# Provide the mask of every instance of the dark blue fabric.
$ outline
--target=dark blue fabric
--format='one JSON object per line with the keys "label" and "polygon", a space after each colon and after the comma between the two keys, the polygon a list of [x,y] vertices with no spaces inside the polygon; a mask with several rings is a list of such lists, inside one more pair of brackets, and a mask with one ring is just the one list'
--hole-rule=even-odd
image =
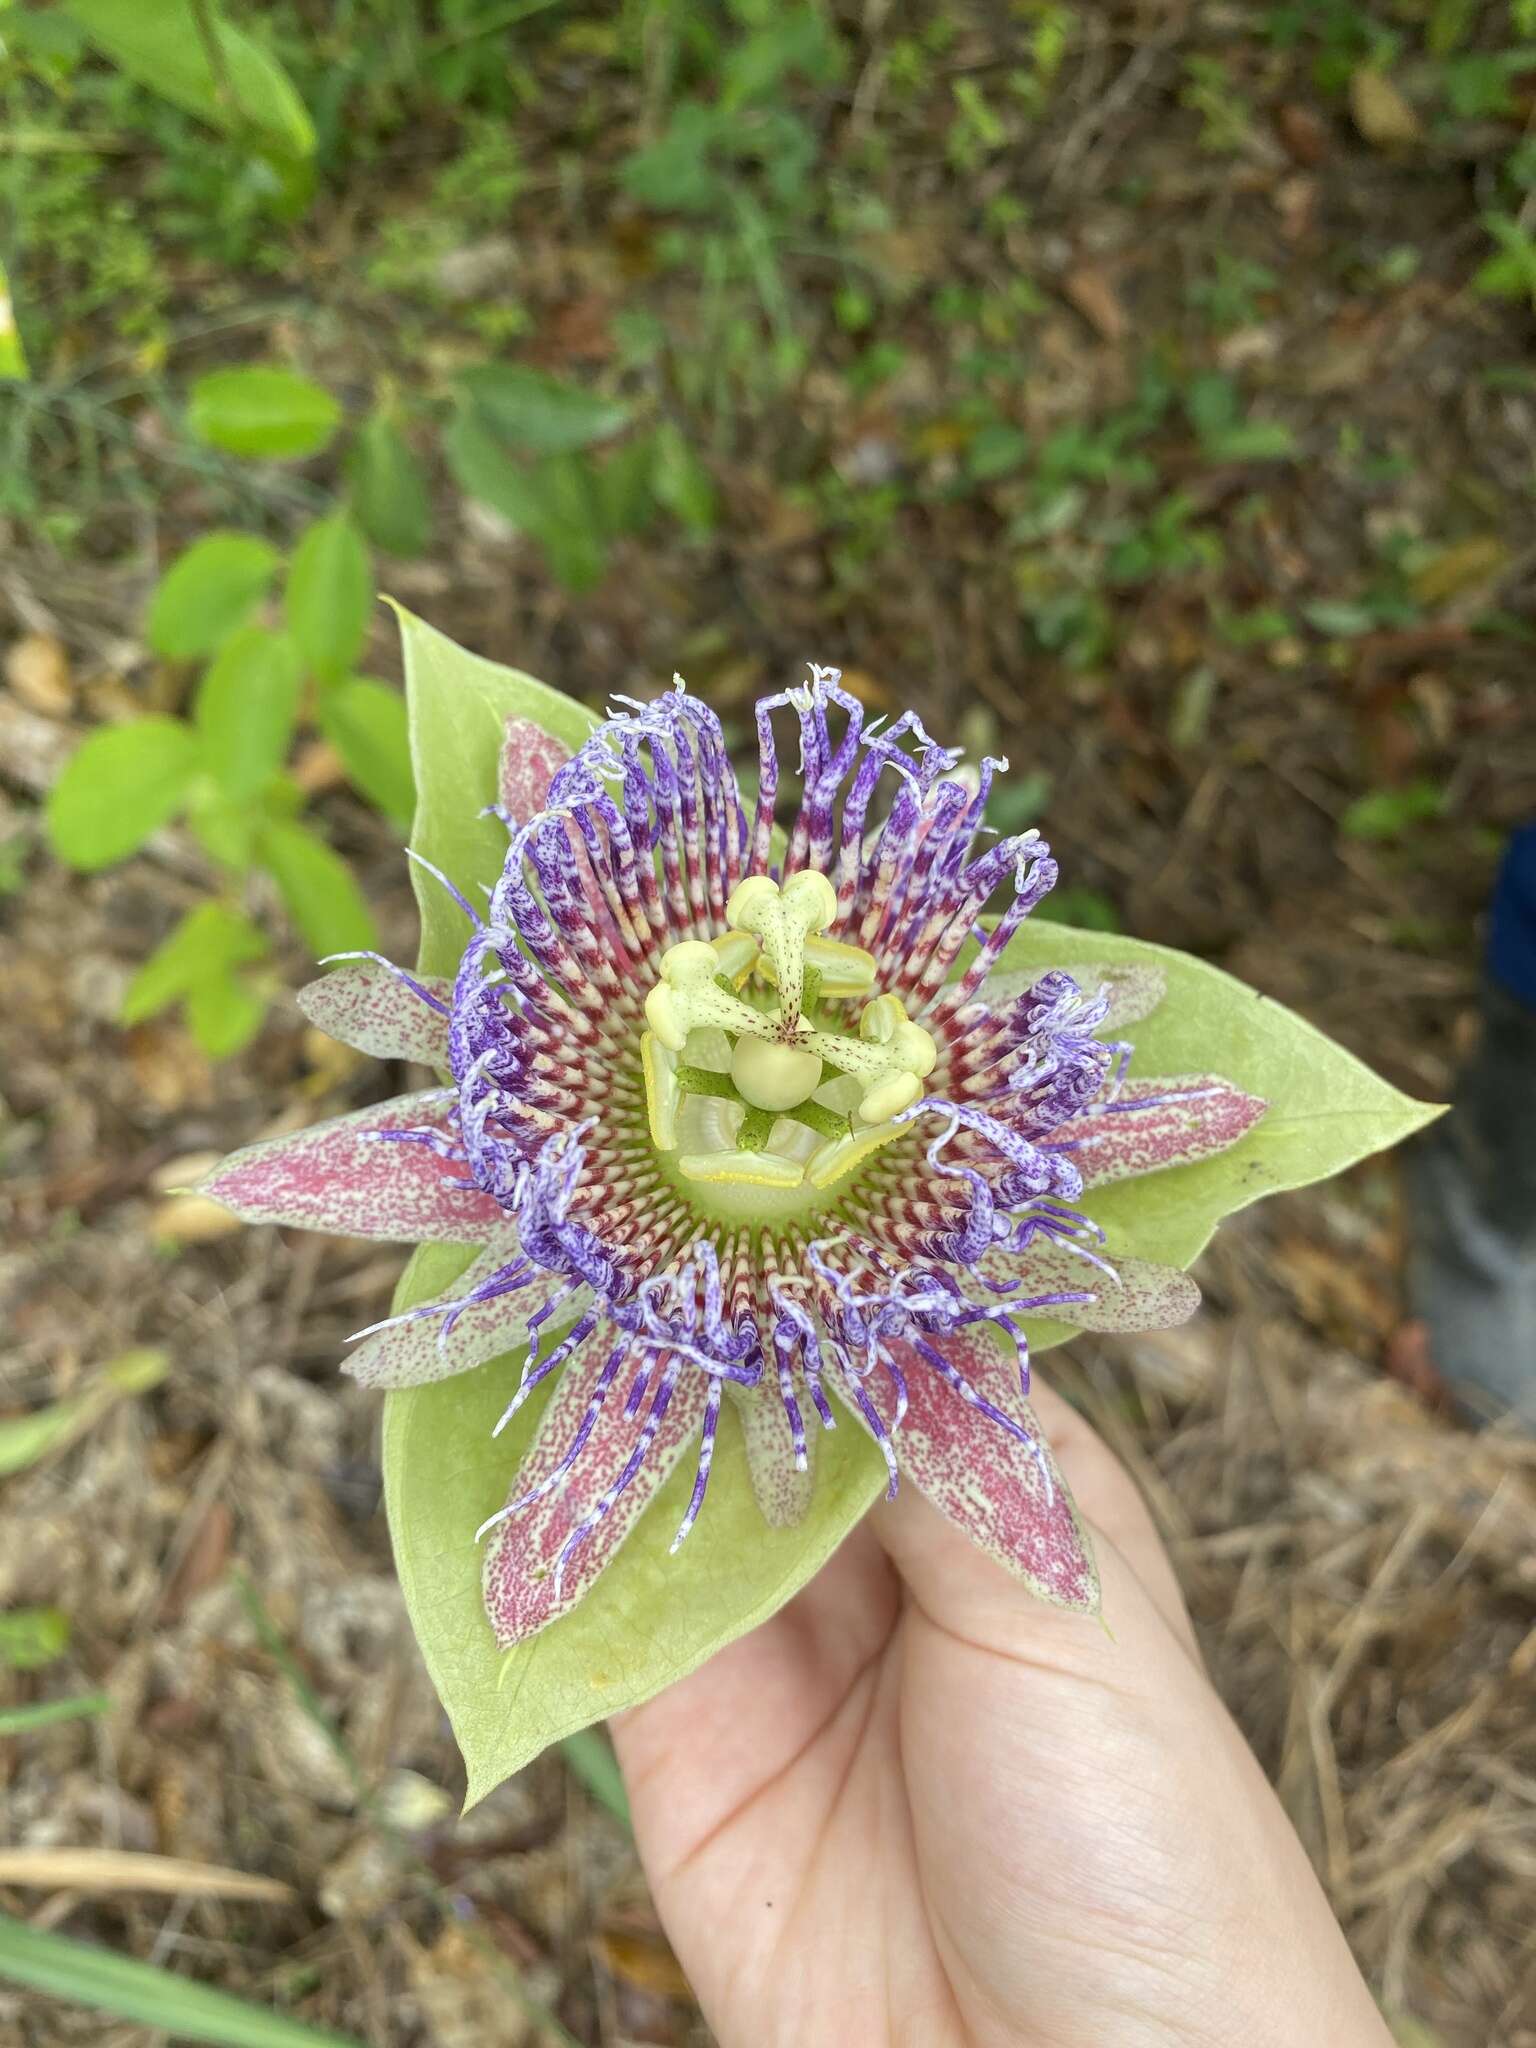
{"label": "dark blue fabric", "polygon": [[1536,822],[1516,832],[1508,845],[1495,886],[1489,917],[1487,964],[1489,976],[1527,1006],[1536,1011]]}

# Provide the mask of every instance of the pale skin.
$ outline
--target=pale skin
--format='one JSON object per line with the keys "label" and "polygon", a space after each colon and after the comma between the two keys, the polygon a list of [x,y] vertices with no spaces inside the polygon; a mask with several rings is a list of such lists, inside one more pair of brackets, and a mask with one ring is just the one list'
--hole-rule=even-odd
{"label": "pale skin", "polygon": [[812,1584],[769,1623],[615,1726],[640,1849],[661,1918],[722,2048],[1344,2048],[1392,2047],[1296,1835],[1205,1672],[1170,1563],[1131,1479],[1077,1414],[1037,1386],[1036,1409],[1095,1539],[1112,1637],[1094,1622],[1038,1604],[910,1490],[873,1512]]}

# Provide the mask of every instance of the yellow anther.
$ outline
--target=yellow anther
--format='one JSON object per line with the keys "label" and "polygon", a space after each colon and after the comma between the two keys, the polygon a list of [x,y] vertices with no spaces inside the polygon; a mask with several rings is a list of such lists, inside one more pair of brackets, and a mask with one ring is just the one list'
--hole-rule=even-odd
{"label": "yellow anther", "polygon": [[907,1012],[899,997],[888,994],[877,998],[866,1005],[860,1015],[859,1030],[861,1038],[882,1045],[892,1043],[899,1027],[907,1022]]}
{"label": "yellow anther", "polygon": [[865,1092],[859,1108],[868,1121],[880,1121],[917,1100],[922,1091],[918,1085],[937,1064],[938,1048],[930,1032],[909,1019],[900,998],[887,994],[867,1004],[861,1014],[857,1041],[834,1032],[813,1032],[805,1040],[806,1048],[820,1054],[827,1062],[862,1082]]}
{"label": "yellow anther", "polygon": [[688,1018],[676,990],[664,982],[654,987],[645,998],[644,1012],[652,1032],[663,1047],[674,1053],[680,1053],[685,1045],[689,1028]]}
{"label": "yellow anther", "polygon": [[824,998],[833,999],[863,994],[873,987],[877,971],[877,963],[873,955],[864,949],[812,934],[805,943],[805,965],[817,968],[822,978],[821,992]]}
{"label": "yellow anther", "polygon": [[745,932],[729,932],[710,941],[718,960],[717,970],[739,986],[752,971],[760,956],[760,949],[755,939]]}
{"label": "yellow anther", "polygon": [[[833,1000],[866,994],[873,986],[877,971],[875,957],[864,949],[812,934],[804,942],[804,964],[806,968],[815,968],[821,976],[821,997]],[[773,962],[763,953],[755,964],[769,982],[775,979]]]}
{"label": "yellow anther", "polygon": [[676,1055],[662,1043],[654,1031],[646,1031],[641,1038],[641,1055],[651,1141],[661,1151],[671,1151],[677,1144],[677,1113],[682,1094],[676,1080]]}
{"label": "yellow anther", "polygon": [[816,1189],[825,1190],[844,1178],[880,1149],[904,1134],[904,1127],[887,1123],[859,1133],[830,1140],[813,1154],[806,1167],[806,1178]]}
{"label": "yellow anther", "polygon": [[859,1114],[867,1122],[873,1124],[884,1123],[915,1103],[922,1094],[921,1082],[915,1074],[906,1072],[891,1075],[866,1092],[859,1102]]}
{"label": "yellow anther", "polygon": [[803,1174],[801,1162],[770,1153],[732,1150],[713,1153],[679,1155],[677,1168],[685,1178],[692,1181],[792,1188],[801,1185]]}

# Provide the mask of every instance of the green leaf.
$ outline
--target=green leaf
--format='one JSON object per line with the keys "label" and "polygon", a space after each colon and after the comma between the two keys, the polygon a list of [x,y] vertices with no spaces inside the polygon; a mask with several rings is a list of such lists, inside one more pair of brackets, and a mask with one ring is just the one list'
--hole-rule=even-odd
{"label": "green leaf", "polygon": [[255,536],[219,530],[206,536],[187,549],[165,573],[151,599],[146,620],[147,639],[156,652],[171,659],[186,660],[213,653],[233,631],[244,624],[267,590],[281,558],[275,548]]}
{"label": "green leaf", "polygon": [[424,552],[431,530],[431,506],[427,475],[422,465],[386,411],[376,411],[362,424],[347,455],[346,472],[354,514],[365,533],[381,548],[394,556],[413,557]]}
{"label": "green leaf", "polygon": [[[575,750],[584,742],[598,721],[590,710],[527,675],[471,654],[399,605],[394,605],[401,624],[410,743],[418,797],[410,844],[452,880],[472,903],[500,874],[507,846],[506,828],[479,812],[497,799],[499,757],[507,718],[527,718]],[[463,914],[431,876],[416,868],[413,875],[422,922],[421,970],[433,974],[453,974],[468,936]]]}
{"label": "green leaf", "polygon": [[201,682],[195,702],[195,721],[202,738],[204,763],[228,798],[238,801],[254,798],[284,762],[297,718],[302,677],[297,648],[289,637],[254,626],[239,631],[227,642]]}
{"label": "green leaf", "polygon": [[81,1391],[36,1411],[0,1421],[0,1477],[28,1469],[49,1453],[60,1450],[86,1431],[118,1400],[150,1391],[164,1377],[170,1363],[165,1352],[149,1347],[136,1347],[119,1355]]}
{"label": "green leaf", "polygon": [[1204,440],[1204,452],[1214,461],[1238,463],[1289,459],[1298,452],[1294,431],[1284,422],[1276,420],[1248,419],[1207,435]]}
{"label": "green leaf", "polygon": [[[1037,922],[1032,917],[1004,952],[1002,969],[1065,967],[1094,962],[1156,965],[1166,976],[1167,995],[1152,1015],[1124,1031],[1136,1048],[1130,1072],[1147,1076],[1216,1072],[1269,1103],[1268,1112],[1234,1148],[1203,1161],[1090,1191],[1082,1205],[1108,1232],[1108,1251],[1187,1267],[1203,1249],[1221,1218],[1266,1196],[1329,1177],[1368,1155],[1398,1143],[1442,1112],[1405,1096],[1299,1016],[1214,967],[1180,952],[1112,933]],[[1063,1326],[1028,1320],[1031,1342],[1056,1342],[1071,1334]]]}
{"label": "green leaf", "polygon": [[[886,1470],[873,1441],[851,1421],[817,1441],[817,1485],[808,1518],[794,1530],[767,1527],[751,1491],[738,1424],[727,1408],[717,1444],[708,1510],[676,1556],[667,1554],[693,1484],[691,1462],[685,1458],[627,1539],[622,1554],[572,1612],[508,1654],[498,1651],[485,1615],[475,1527],[502,1505],[545,1403],[536,1395],[499,1439],[490,1434],[519,1379],[511,1357],[442,1382],[387,1395],[382,1448],[386,1499],[399,1576],[416,1636],[465,1758],[470,1806],[555,1741],[654,1694],[775,1613],[819,1569],[883,1490]],[[430,1246],[417,1251],[396,1293],[396,1310],[433,1297],[461,1272],[470,1255],[454,1247]]]}
{"label": "green leaf", "polygon": [[133,2022],[180,2041],[210,2044],[210,2048],[362,2048],[354,2039],[307,2025],[268,2008],[258,2007],[173,1972],[53,1933],[0,1913],[0,1979]]}
{"label": "green leaf", "polygon": [[96,0],[70,0],[65,11],[85,30],[91,41],[129,77],[213,126],[250,139],[280,158],[308,157],[315,148],[315,133],[306,108],[281,66],[258,42],[221,19],[212,5],[201,9],[190,0]]}
{"label": "green leaf", "polygon": [[1238,421],[1241,413],[1241,399],[1238,387],[1233,379],[1219,372],[1206,372],[1191,379],[1184,395],[1184,406],[1191,423],[1203,438],[1226,431]]}
{"label": "green leaf", "polygon": [[522,365],[485,365],[464,372],[458,380],[458,389],[497,436],[531,455],[569,453],[610,437],[629,423],[628,406]]}
{"label": "green leaf", "polygon": [[1034,438],[1021,429],[1001,421],[994,421],[982,427],[969,444],[965,458],[967,474],[976,482],[988,482],[1017,471],[1028,461],[1034,446]]}
{"label": "green leaf", "polygon": [[604,534],[613,537],[638,534],[646,529],[653,517],[657,504],[652,481],[654,454],[653,439],[636,434],[607,455],[595,472],[596,491]]}
{"label": "green leaf", "polygon": [[327,390],[294,372],[280,366],[253,366],[214,371],[197,380],[192,387],[188,418],[192,433],[209,444],[239,456],[294,459],[316,454],[329,443],[341,418],[341,408]]}
{"label": "green leaf", "polygon": [[[250,869],[262,812],[247,802],[234,800],[209,777],[202,777],[194,787],[188,804],[187,823],[210,859],[242,875]],[[278,784],[274,783],[267,792],[266,802],[273,803]]]}
{"label": "green leaf", "polygon": [[1120,932],[1122,921],[1112,900],[1100,892],[1082,885],[1068,885],[1054,889],[1033,915],[1048,923],[1063,923],[1101,932]]}
{"label": "green leaf", "polygon": [[1355,637],[1371,631],[1378,622],[1376,615],[1369,606],[1343,600],[1320,600],[1303,605],[1303,616],[1318,632],[1341,637]]}
{"label": "green leaf", "polygon": [[157,1013],[202,983],[227,978],[234,968],[264,958],[269,948],[261,930],[241,912],[217,901],[208,901],[188,912],[168,937],[139,970],[124,995],[119,1020],[129,1026]]}
{"label": "green leaf", "polygon": [[73,868],[88,872],[99,870],[132,853],[182,808],[199,765],[199,748],[193,729],[177,719],[155,716],[93,732],[71,756],[49,795],[46,817],[50,839],[58,855]]}
{"label": "green leaf", "polygon": [[520,531],[536,533],[541,519],[541,508],[532,481],[534,472],[531,466],[514,458],[475,411],[462,406],[446,426],[442,439],[443,452],[455,481],[471,496],[490,506]]}
{"label": "green leaf", "polygon": [[68,1645],[71,1631],[67,1616],[57,1607],[17,1609],[0,1615],[0,1665],[19,1671],[32,1671],[46,1667],[63,1655]]}
{"label": "green leaf", "polygon": [[407,827],[415,809],[415,786],[412,772],[405,699],[397,688],[370,678],[354,676],[326,691],[317,709],[321,729],[339,755],[353,784],[390,818]]}
{"label": "green leaf", "polygon": [[96,1716],[108,1712],[113,1702],[106,1693],[97,1692],[12,1708],[0,1707],[0,1737],[14,1736],[71,1720]]}
{"label": "green leaf", "polygon": [[296,926],[318,957],[373,946],[377,940],[371,914],[346,861],[310,829],[294,820],[270,819],[263,825],[258,842],[259,857],[274,877]]}
{"label": "green leaf", "polygon": [[348,674],[355,665],[365,643],[374,593],[367,545],[345,511],[339,511],[312,524],[294,552],[285,593],[285,613],[306,664],[321,680],[332,681]]}
{"label": "green leaf", "polygon": [[1414,826],[1440,816],[1445,809],[1446,793],[1440,784],[1422,778],[1397,789],[1382,789],[1365,793],[1348,806],[1340,820],[1340,831],[1347,837],[1370,841],[1384,841],[1400,837]]}
{"label": "green leaf", "polygon": [[530,465],[513,456],[477,412],[461,408],[444,432],[443,449],[451,471],[463,488],[543,546],[556,577],[574,591],[590,588],[600,579],[606,564],[605,532],[607,523],[595,473],[582,456],[551,456]]}
{"label": "green leaf", "polygon": [[188,993],[185,1005],[188,1026],[198,1046],[212,1059],[228,1058],[244,1048],[258,1033],[267,1010],[267,997],[232,972],[198,982]]}
{"label": "green leaf", "polygon": [[17,325],[7,271],[4,265],[0,263],[0,381],[27,381],[30,373],[22,338]]}
{"label": "green leaf", "polygon": [[715,490],[710,473],[675,422],[665,422],[654,435],[651,487],[658,501],[673,514],[689,532],[705,537],[715,529],[717,514]]}
{"label": "green leaf", "polygon": [[606,571],[608,556],[602,507],[592,466],[583,455],[551,456],[539,463],[532,474],[533,489],[540,507],[540,527],[532,530],[544,547],[552,573],[567,588],[578,593],[596,587]]}
{"label": "green leaf", "polygon": [[740,120],[721,108],[686,99],[677,108],[667,129],[653,142],[623,159],[618,170],[622,190],[643,205],[660,209],[693,212],[706,212],[730,197],[732,186],[714,162],[715,152],[728,153],[733,134],[739,132]]}

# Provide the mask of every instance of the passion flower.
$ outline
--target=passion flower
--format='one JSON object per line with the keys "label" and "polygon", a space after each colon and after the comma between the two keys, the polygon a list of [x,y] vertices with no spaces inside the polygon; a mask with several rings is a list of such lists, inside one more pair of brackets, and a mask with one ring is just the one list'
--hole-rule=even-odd
{"label": "passion flower", "polygon": [[[1057,865],[1037,831],[996,837],[983,822],[1000,760],[968,775],[910,712],[882,728],[819,666],[805,684],[759,701],[756,797],[744,799],[716,715],[680,685],[649,703],[623,704],[572,756],[521,718],[506,726],[499,812],[511,836],[504,865],[482,908],[442,877],[468,924],[468,941],[451,982],[360,958],[306,991],[307,1014],[355,1047],[437,1066],[447,1084],[236,1153],[206,1186],[243,1217],[375,1237],[483,1245],[454,1291],[365,1331],[346,1368],[366,1384],[401,1389],[524,1353],[498,1431],[541,1391],[548,1403],[503,1505],[483,1523],[485,1605],[499,1644],[514,1645],[564,1615],[593,1586],[680,1460],[694,1473],[673,1550],[703,1513],[723,1416],[735,1413],[753,1491],[768,1525],[794,1525],[814,1498],[816,1435],[836,1427],[868,1431],[896,1488],[910,1481],[990,1554],[1053,1602],[1092,1611],[1098,1599],[1090,1548],[1029,1406],[1028,1316],[1087,1330],[1155,1328],[1187,1318],[1198,1291],[1178,1267],[1123,1255],[1083,1204],[1091,1189],[1203,1160],[1238,1143],[1266,1111],[1261,1098],[1212,1073],[1140,1076],[1121,1033],[1158,1006],[1165,979],[1155,964],[1022,972],[1006,963],[1019,928],[1056,882]],[[776,716],[798,726],[800,795],[781,815]]]}

